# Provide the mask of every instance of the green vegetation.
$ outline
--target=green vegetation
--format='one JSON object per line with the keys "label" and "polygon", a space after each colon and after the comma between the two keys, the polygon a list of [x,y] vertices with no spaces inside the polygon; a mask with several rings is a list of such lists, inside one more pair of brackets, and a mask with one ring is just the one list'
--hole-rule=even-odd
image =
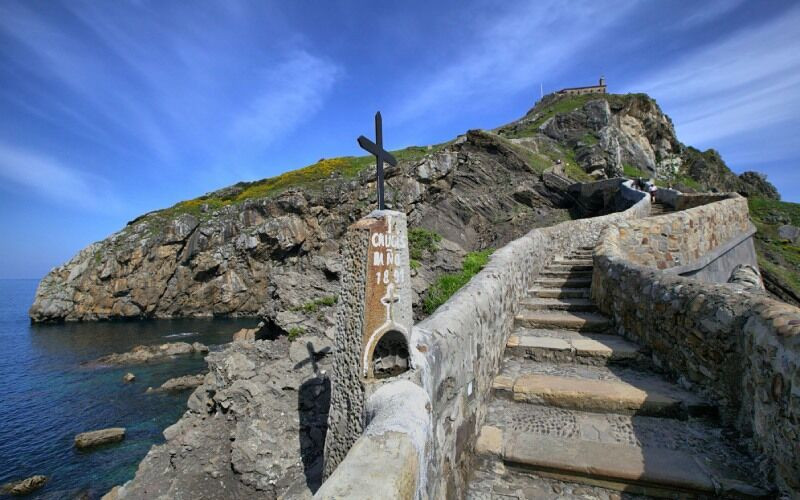
{"label": "green vegetation", "polygon": [[[609,102],[612,107],[621,106],[629,99],[635,97],[647,97],[643,94],[587,94],[583,95],[570,95],[558,96],[547,101],[546,104],[539,103],[529,112],[528,116],[535,115],[539,115],[534,121],[527,124],[522,128],[514,130],[507,134],[507,137],[512,138],[530,137],[536,134],[541,126],[549,119],[557,114],[568,113],[584,106],[588,101],[598,99],[603,99]],[[597,142],[595,137],[595,142],[586,142],[589,144],[593,144]],[[584,137],[584,140],[591,141],[591,139]]]}
{"label": "green vegetation", "polygon": [[485,250],[468,253],[465,257],[462,263],[462,270],[458,272],[450,273],[439,276],[429,289],[423,303],[423,309],[426,314],[430,314],[446,301],[461,288],[488,263],[489,257],[494,249],[487,249]]}
{"label": "green vegetation", "polygon": [[288,334],[288,339],[291,343],[297,339],[304,334],[304,329],[298,326],[294,326],[289,329]]}
{"label": "green vegetation", "polygon": [[421,263],[417,260],[412,258],[409,262],[410,268],[413,270],[418,270],[421,265]]}
{"label": "green vegetation", "polygon": [[782,239],[777,231],[781,225],[788,224],[800,226],[800,204],[761,198],[750,197],[748,201],[749,208],[752,219],[757,228],[756,241],[756,247],[759,259],[759,266],[800,296],[800,248],[788,240]]}
{"label": "green vegetation", "polygon": [[686,187],[690,188],[696,191],[706,191],[703,187],[699,182],[685,174],[679,174],[674,177],[672,184],[675,185],[682,185]]}
{"label": "green vegetation", "polygon": [[[654,182],[657,186],[662,187],[678,186],[679,185],[687,187],[697,191],[703,191],[701,184],[699,182],[685,174],[678,174],[671,179],[658,179]],[[634,179],[639,178],[650,179],[652,175],[630,164],[623,164],[623,174],[625,177]]]}
{"label": "green vegetation", "polygon": [[422,257],[425,250],[430,253],[434,253],[438,248],[438,243],[442,238],[438,233],[421,228],[413,228],[408,231],[409,254],[412,261],[419,261]]}
{"label": "green vegetation", "polygon": [[597,144],[599,140],[594,134],[590,133],[585,133],[581,140],[581,142],[589,146]]}
{"label": "green vegetation", "polygon": [[538,153],[529,152],[526,156],[526,159],[528,163],[535,172],[541,174],[548,168],[553,167],[553,162],[548,156]]}
{"label": "green vegetation", "polygon": [[335,305],[339,298],[335,295],[331,295],[320,298],[307,302],[300,306],[294,307],[291,309],[294,311],[300,311],[308,313],[313,313],[318,311],[322,307],[329,307]]}
{"label": "green vegetation", "polygon": [[[141,219],[148,219],[152,216],[160,216],[170,219],[186,213],[202,219],[208,217],[210,213],[223,207],[240,203],[250,199],[270,197],[281,193],[290,188],[302,187],[308,189],[320,188],[324,181],[336,175],[349,180],[355,177],[363,170],[374,164],[374,156],[369,155],[356,157],[351,156],[320,160],[314,164],[259,181],[239,183],[230,188],[189,200],[180,202],[169,208],[151,214]],[[426,155],[441,150],[451,142],[430,146],[413,146],[391,152],[399,162],[410,163],[420,160]],[[158,230],[159,226],[152,229]]]}
{"label": "green vegetation", "polygon": [[625,177],[632,178],[649,178],[649,175],[640,169],[629,164],[623,164],[623,173]]}

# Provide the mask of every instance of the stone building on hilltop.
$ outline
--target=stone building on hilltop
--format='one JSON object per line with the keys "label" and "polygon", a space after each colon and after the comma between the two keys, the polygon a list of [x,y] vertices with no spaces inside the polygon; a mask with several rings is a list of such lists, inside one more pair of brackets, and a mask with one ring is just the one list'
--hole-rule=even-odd
{"label": "stone building on hilltop", "polygon": [[570,95],[582,95],[587,94],[600,93],[604,94],[607,93],[607,88],[604,77],[601,75],[598,85],[581,87],[567,88],[562,89],[556,92],[557,94]]}

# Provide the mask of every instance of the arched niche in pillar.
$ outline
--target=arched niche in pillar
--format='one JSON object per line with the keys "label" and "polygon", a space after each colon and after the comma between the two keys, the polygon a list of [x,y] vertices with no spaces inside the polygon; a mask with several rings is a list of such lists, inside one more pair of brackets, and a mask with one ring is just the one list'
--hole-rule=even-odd
{"label": "arched niche in pillar", "polygon": [[410,356],[408,343],[405,335],[397,329],[390,328],[381,333],[377,333],[374,337],[371,348],[367,353],[366,365],[367,369],[367,377],[378,379],[394,377],[403,373],[410,369]]}

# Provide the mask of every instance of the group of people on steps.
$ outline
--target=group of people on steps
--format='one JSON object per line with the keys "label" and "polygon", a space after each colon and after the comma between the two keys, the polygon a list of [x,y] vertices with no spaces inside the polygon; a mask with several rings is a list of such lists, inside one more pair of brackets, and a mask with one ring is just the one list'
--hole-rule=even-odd
{"label": "group of people on steps", "polygon": [[655,183],[651,180],[646,180],[640,177],[635,180],[634,181],[633,185],[635,189],[649,193],[651,198],[651,202],[655,204],[655,197],[657,189]]}

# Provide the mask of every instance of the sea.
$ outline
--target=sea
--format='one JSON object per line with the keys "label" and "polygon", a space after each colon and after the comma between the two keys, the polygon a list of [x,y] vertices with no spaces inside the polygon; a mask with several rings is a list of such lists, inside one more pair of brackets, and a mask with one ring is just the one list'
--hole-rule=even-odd
{"label": "sea", "polygon": [[[200,342],[215,350],[221,349],[239,328],[256,326],[258,319],[189,319],[75,323],[32,325],[27,314],[38,284],[37,280],[0,280],[0,485],[37,474],[48,476],[47,485],[25,498],[70,499],[100,498],[113,487],[133,478],[138,464],[152,446],[163,442],[163,429],[176,422],[185,411],[190,392],[146,394],[147,387],[157,387],[170,378],[206,371],[206,363],[201,355],[177,357],[166,362],[120,367],[94,367],[85,364],[107,354],[127,351],[137,345],[152,345],[178,341]],[[126,436],[123,441],[86,451],[78,451],[72,444],[77,433],[108,427],[126,427]],[[121,378],[128,370],[136,375],[135,382],[125,384]]]}

